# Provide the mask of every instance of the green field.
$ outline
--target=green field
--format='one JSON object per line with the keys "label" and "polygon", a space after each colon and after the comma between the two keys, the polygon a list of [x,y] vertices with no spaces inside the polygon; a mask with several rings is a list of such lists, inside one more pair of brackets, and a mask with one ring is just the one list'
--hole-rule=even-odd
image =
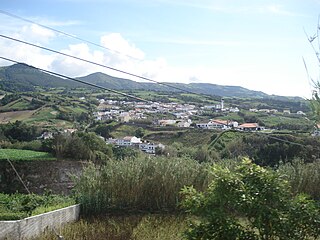
{"label": "green field", "polygon": [[6,159],[18,161],[33,160],[55,160],[57,159],[50,154],[51,153],[43,152],[39,152],[30,150],[10,149],[0,149],[0,160],[8,160]]}

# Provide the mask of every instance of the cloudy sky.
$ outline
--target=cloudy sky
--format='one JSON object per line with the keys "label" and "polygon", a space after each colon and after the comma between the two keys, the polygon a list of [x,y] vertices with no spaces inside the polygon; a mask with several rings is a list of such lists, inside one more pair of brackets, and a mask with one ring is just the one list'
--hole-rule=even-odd
{"label": "cloudy sky", "polygon": [[[0,2],[0,10],[67,33],[108,48],[112,51],[68,37],[41,27],[35,24],[17,19],[0,12],[0,34],[26,41],[132,73],[159,81],[188,83],[195,82],[202,82],[226,85],[235,85],[272,94],[291,96],[309,97],[311,89],[302,58],[305,58],[311,77],[318,78],[319,66],[304,31],[311,37],[316,33],[320,8],[320,0],[150,0],[13,0]],[[95,72],[104,72],[114,76],[129,77],[110,70],[29,46],[0,37],[0,56],[9,58],[73,77],[86,75]],[[0,66],[12,64],[1,59]]]}

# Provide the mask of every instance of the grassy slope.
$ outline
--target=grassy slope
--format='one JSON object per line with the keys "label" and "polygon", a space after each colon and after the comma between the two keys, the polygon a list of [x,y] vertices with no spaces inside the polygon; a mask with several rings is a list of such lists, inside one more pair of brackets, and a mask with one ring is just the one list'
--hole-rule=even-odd
{"label": "grassy slope", "polygon": [[[209,144],[211,140],[210,139],[214,132],[213,130],[192,129],[180,128],[182,129],[162,127],[157,128],[156,127],[152,128],[145,128],[145,134],[143,138],[144,140],[148,140],[154,142],[158,142],[167,145],[171,144],[174,142],[180,142],[186,146],[195,146],[203,144]],[[121,138],[127,136],[134,136],[135,130],[139,127],[124,124],[116,128],[111,134],[115,138]]]}
{"label": "grassy slope", "polygon": [[0,149],[0,160],[6,160],[8,159],[17,161],[34,160],[55,160],[57,159],[50,154],[46,152],[40,152],[28,150],[12,149]]}
{"label": "grassy slope", "polygon": [[163,130],[159,131],[155,131],[145,136],[144,135],[144,139],[157,142],[160,142],[166,145],[173,144],[171,143],[177,142],[181,142],[183,145],[192,147],[200,145],[206,145],[210,143],[210,139],[214,132],[214,131],[210,130],[192,129],[185,129],[181,128],[181,130],[175,131],[166,131],[164,127]]}

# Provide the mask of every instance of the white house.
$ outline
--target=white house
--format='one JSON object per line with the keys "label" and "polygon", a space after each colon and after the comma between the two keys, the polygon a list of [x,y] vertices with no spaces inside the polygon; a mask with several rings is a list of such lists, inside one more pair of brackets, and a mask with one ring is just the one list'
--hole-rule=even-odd
{"label": "white house", "polygon": [[176,120],[172,120],[168,119],[170,120],[158,120],[158,124],[161,126],[173,125],[176,124]]}
{"label": "white house", "polygon": [[302,115],[307,115],[302,111],[297,111],[297,113],[295,114]]}
{"label": "white house", "polygon": [[177,123],[177,126],[181,128],[186,128],[190,127],[191,123],[191,121],[181,121]]}
{"label": "white house", "polygon": [[264,130],[264,127],[259,126],[259,124],[257,123],[245,123],[240,125],[236,128],[239,130],[242,131],[257,131]]}
{"label": "white house", "polygon": [[141,143],[140,142],[139,147],[140,150],[149,154],[155,154],[156,150],[157,147],[162,148],[163,150],[164,146],[163,144],[145,143]]}
{"label": "white house", "polygon": [[229,110],[231,112],[232,112],[236,113],[240,111],[238,107],[233,108],[232,106]]}
{"label": "white house", "polygon": [[126,137],[118,139],[114,139],[110,138],[107,140],[108,143],[113,144],[120,146],[131,146],[136,145],[141,143],[141,139],[134,136],[126,136]]}

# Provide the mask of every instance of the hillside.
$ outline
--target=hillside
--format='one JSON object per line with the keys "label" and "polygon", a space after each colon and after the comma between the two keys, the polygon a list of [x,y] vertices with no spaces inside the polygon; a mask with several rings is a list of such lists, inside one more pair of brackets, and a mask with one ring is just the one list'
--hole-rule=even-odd
{"label": "hillside", "polygon": [[[62,87],[69,88],[84,87],[84,85],[47,74],[38,70],[30,68],[23,64],[17,64],[5,67],[0,67],[0,90],[12,92],[35,91],[37,86],[44,88],[49,88]],[[192,83],[188,84],[178,83],[165,83],[167,84],[181,89],[203,94],[217,96],[247,98],[263,98],[284,99],[288,99],[290,98],[266,94],[260,91],[254,91],[238,86],[228,86],[206,83]],[[94,73],[87,76],[79,77],[78,79],[86,82],[91,83],[108,88],[118,90],[139,90],[169,92],[177,92],[179,90],[155,83],[141,82],[137,82],[127,79],[113,77],[103,73]]]}
{"label": "hillside", "polygon": [[22,64],[16,64],[11,66],[5,67],[0,67],[0,89],[5,91],[14,92],[35,91],[35,87],[38,86],[45,88],[50,88],[63,87],[70,88],[78,86],[78,84],[71,82],[73,81],[68,81],[58,77],[53,76],[49,74],[44,73],[36,69],[34,69]]}

